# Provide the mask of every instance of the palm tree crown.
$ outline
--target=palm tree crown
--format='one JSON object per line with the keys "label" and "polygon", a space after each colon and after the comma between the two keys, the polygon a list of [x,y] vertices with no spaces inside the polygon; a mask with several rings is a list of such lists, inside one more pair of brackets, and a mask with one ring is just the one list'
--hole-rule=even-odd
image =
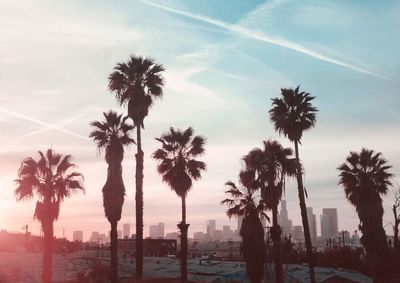
{"label": "palm tree crown", "polygon": [[164,80],[161,74],[164,70],[163,65],[154,63],[156,62],[152,59],[146,58],[139,56],[131,56],[129,61],[126,63],[118,63],[114,70],[115,70],[109,77],[109,89],[115,93],[117,99],[121,105],[126,104],[128,105],[128,115],[134,122],[134,126],[144,127],[143,120],[148,115],[148,111],[153,102],[153,98],[161,97],[163,93]]}
{"label": "palm tree crown", "polygon": [[123,156],[124,151],[123,146],[125,146],[135,142],[130,136],[129,132],[133,129],[132,125],[126,123],[127,117],[122,118],[122,114],[120,115],[113,111],[109,111],[108,113],[103,113],[105,120],[101,122],[99,121],[94,121],[89,124],[95,129],[88,135],[95,141],[97,145],[99,150],[105,149],[105,155],[107,163],[115,162],[117,161],[121,163]]}
{"label": "palm tree crown", "polygon": [[171,127],[169,132],[165,133],[159,138],[155,139],[162,143],[162,147],[154,152],[153,158],[160,161],[160,162],[157,168],[159,173],[163,176],[163,181],[167,183],[180,197],[184,197],[192,186],[192,179],[197,181],[201,176],[201,171],[206,170],[206,165],[204,162],[194,159],[198,156],[204,153],[205,138],[198,135],[193,137],[193,129],[190,127],[183,131]]}
{"label": "palm tree crown", "polygon": [[380,196],[382,194],[386,194],[389,188],[392,184],[390,180],[393,175],[387,171],[391,168],[391,167],[383,157],[381,153],[375,153],[374,151],[363,148],[360,153],[354,152],[350,152],[350,155],[346,158],[346,162],[338,167],[340,179],[339,184],[343,186],[346,196],[351,203],[357,207],[358,206],[363,203],[368,203],[372,200],[377,201],[380,206],[382,205],[382,200]]}
{"label": "palm tree crown", "polygon": [[263,200],[267,205],[270,208],[277,206],[282,196],[283,191],[285,187],[285,176],[294,176],[296,172],[296,164],[295,159],[290,157],[293,153],[292,148],[285,148],[277,141],[271,140],[263,141],[263,149],[259,148],[252,149],[243,159],[247,170],[253,170],[256,177],[258,186],[261,190]]}
{"label": "palm tree crown", "polygon": [[229,188],[224,192],[229,196],[220,203],[228,206],[226,213],[229,218],[233,216],[248,216],[252,211],[256,210],[259,215],[263,215],[267,219],[269,219],[265,212],[267,208],[258,195],[259,191],[255,178],[254,171],[241,171],[239,175],[239,180],[240,186],[237,186],[233,181],[228,181],[224,184]]}
{"label": "palm tree crown", "polygon": [[269,111],[271,120],[272,120],[275,126],[275,130],[287,137],[292,141],[300,141],[302,137],[302,132],[314,126],[316,121],[316,113],[318,110],[312,106],[311,102],[315,97],[310,96],[310,94],[305,92],[299,92],[299,86],[295,89],[287,89],[285,88],[281,89],[282,98],[272,98],[272,104],[273,108]]}
{"label": "palm tree crown", "polygon": [[60,204],[64,199],[69,197],[73,191],[80,190],[84,191],[83,180],[82,174],[70,171],[75,165],[71,162],[72,158],[71,155],[61,155],[49,148],[46,153],[39,151],[40,159],[37,161],[30,157],[23,160],[21,164],[16,182],[17,186],[15,190],[15,194],[18,201],[24,200],[28,200],[36,196],[38,199],[34,213],[34,217],[41,222],[47,221],[51,222],[58,219],[59,214]]}

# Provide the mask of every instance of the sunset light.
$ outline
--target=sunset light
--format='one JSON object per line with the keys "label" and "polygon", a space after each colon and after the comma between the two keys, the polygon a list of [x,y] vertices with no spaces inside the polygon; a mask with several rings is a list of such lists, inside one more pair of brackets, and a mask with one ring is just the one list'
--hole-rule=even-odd
{"label": "sunset light", "polygon": [[61,1],[38,0],[18,1],[0,0],[0,220],[0,283],[167,282],[313,282],[351,282],[398,283],[400,276],[400,110],[400,32],[400,2],[394,1],[202,0]]}

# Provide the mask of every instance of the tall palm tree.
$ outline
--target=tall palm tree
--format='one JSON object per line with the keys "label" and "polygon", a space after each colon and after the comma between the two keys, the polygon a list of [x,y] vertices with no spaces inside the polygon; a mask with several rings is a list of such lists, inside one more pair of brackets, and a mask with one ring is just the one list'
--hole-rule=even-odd
{"label": "tall palm tree", "polygon": [[135,141],[129,137],[129,133],[134,127],[126,122],[127,117],[125,118],[113,111],[107,113],[103,113],[104,117],[104,121],[94,121],[90,124],[94,129],[89,135],[96,143],[99,150],[105,150],[105,159],[108,164],[107,179],[105,184],[102,189],[103,195],[103,204],[106,217],[110,223],[111,227],[111,268],[112,274],[111,279],[113,283],[116,283],[118,279],[118,255],[117,251],[118,247],[118,235],[117,228],[118,222],[121,218],[122,209],[124,201],[125,191],[122,175],[122,163],[124,155],[124,147]]}
{"label": "tall palm tree", "polygon": [[49,148],[46,153],[39,151],[40,158],[36,161],[31,157],[25,158],[22,162],[18,172],[18,179],[15,180],[16,184],[15,194],[17,201],[25,200],[29,200],[36,196],[37,199],[34,216],[41,224],[44,235],[43,264],[42,279],[44,283],[51,283],[52,277],[52,250],[54,236],[53,223],[58,219],[60,210],[60,205],[66,198],[70,197],[72,192],[78,190],[84,191],[83,180],[83,176],[79,173],[71,170],[75,165],[71,162],[72,158],[71,155],[61,155]]}
{"label": "tall palm tree", "polygon": [[243,217],[242,225],[240,230],[240,234],[242,238],[244,259],[246,263],[246,271],[251,283],[261,283],[264,273],[264,263],[266,256],[266,252],[264,242],[264,229],[259,218],[262,216],[269,219],[265,213],[266,207],[264,203],[260,201],[258,196],[259,190],[254,177],[254,171],[240,171],[239,178],[240,185],[239,187],[231,181],[225,183],[228,189],[224,192],[229,196],[220,203],[228,206],[227,215],[230,219],[233,216]]}
{"label": "tall palm tree", "polygon": [[309,226],[307,215],[302,174],[302,170],[300,162],[298,145],[301,141],[303,132],[315,126],[317,109],[310,103],[314,98],[308,93],[299,91],[299,86],[294,89],[281,89],[282,98],[272,98],[272,108],[269,112],[271,121],[274,122],[275,130],[287,137],[290,141],[294,142],[295,148],[295,154],[297,166],[297,174],[298,194],[304,232],[307,253],[309,264],[309,270],[312,283],[315,283],[314,264]]}
{"label": "tall palm tree", "polygon": [[162,147],[153,153],[153,158],[159,162],[157,169],[162,176],[164,182],[168,184],[173,191],[182,199],[182,221],[178,226],[181,232],[181,278],[182,282],[187,282],[187,235],[189,224],[186,223],[186,196],[192,186],[193,180],[197,180],[201,178],[201,172],[206,169],[206,163],[195,159],[204,153],[205,138],[199,135],[193,136],[194,133],[191,127],[183,131],[171,127],[169,131],[160,136],[162,137],[155,139],[162,143]]}
{"label": "tall palm tree", "polygon": [[144,164],[141,137],[141,129],[144,128],[144,119],[148,114],[148,112],[153,103],[154,99],[162,96],[163,92],[164,80],[162,76],[165,68],[160,64],[156,64],[153,59],[145,58],[138,56],[131,56],[127,63],[118,63],[114,69],[114,71],[109,77],[109,88],[115,95],[119,103],[126,106],[128,111],[128,115],[132,120],[137,131],[137,135],[136,140],[137,144],[136,163],[136,192],[135,196],[136,208],[136,277],[141,280],[143,273],[143,170]]}
{"label": "tall palm tree", "polygon": [[352,205],[356,208],[360,221],[359,228],[362,233],[361,241],[367,253],[367,258],[373,274],[374,282],[386,282],[384,279],[385,274],[384,270],[388,248],[385,231],[382,224],[382,218],[384,212],[381,195],[385,195],[391,185],[392,174],[388,171],[391,167],[383,157],[381,153],[375,153],[374,151],[363,148],[360,153],[356,152],[351,152],[344,163],[338,167],[340,180],[339,183],[344,189],[347,198]]}
{"label": "tall palm tree", "polygon": [[272,219],[271,236],[274,246],[274,252],[275,270],[276,282],[281,283],[284,281],[282,262],[281,245],[281,229],[278,223],[278,205],[281,199],[285,185],[285,180],[286,176],[294,176],[296,171],[296,164],[294,159],[289,157],[292,155],[292,148],[283,148],[279,142],[273,140],[263,141],[264,149],[256,148],[250,151],[247,155],[243,157],[247,170],[252,170],[255,172],[257,183],[261,191],[262,199],[266,206],[268,208],[272,210]]}

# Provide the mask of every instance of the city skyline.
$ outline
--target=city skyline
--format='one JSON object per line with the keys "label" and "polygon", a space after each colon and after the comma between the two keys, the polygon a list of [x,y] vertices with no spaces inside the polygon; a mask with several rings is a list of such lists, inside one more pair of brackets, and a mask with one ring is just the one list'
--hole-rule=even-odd
{"label": "city skyline", "polygon": [[[353,235],[355,230],[347,230],[340,228],[337,210],[336,208],[323,208],[320,217],[320,221],[316,221],[316,215],[312,207],[307,207],[307,213],[309,218],[310,232],[313,243],[316,243],[317,239],[325,240],[329,238],[335,238],[343,231]],[[232,225],[220,224],[219,226],[215,219],[209,219],[205,221],[204,230],[192,231],[191,239],[199,239],[211,241],[219,240],[240,239],[241,217],[234,217]],[[286,200],[283,200],[279,206],[280,213],[278,213],[279,222],[284,235],[293,235],[299,231],[299,227],[303,225],[293,225],[286,209]],[[177,232],[177,230],[165,230],[165,224],[160,221],[157,225],[151,224],[143,229],[150,232],[145,233],[146,238],[165,238],[167,234],[172,234]],[[75,238],[81,239],[88,242],[94,235],[104,235],[107,237],[107,233],[103,231],[91,231],[85,235],[82,230],[72,231],[72,235],[68,237],[68,231],[62,231],[67,234],[64,238],[75,240]],[[134,233],[130,233],[130,228],[135,226],[128,223],[120,223],[118,227],[122,226],[122,230],[118,229],[118,236],[120,239],[136,237]],[[271,225],[263,216],[260,220],[265,230],[265,234]],[[215,239],[215,232],[222,233],[222,239]],[[231,235],[226,238],[226,233]],[[287,223],[291,223],[288,228]],[[12,233],[17,231],[8,231]],[[285,219],[282,223],[282,218]]]}
{"label": "city skyline", "polygon": [[[295,87],[299,85],[314,96],[318,111],[316,128],[306,133],[300,151],[305,167],[305,186],[308,192],[307,207],[313,207],[314,215],[321,215],[323,207],[337,207],[339,214],[339,228],[353,232],[358,226],[358,217],[339,186],[337,169],[351,150],[359,150],[364,146],[383,153],[393,167],[394,183],[399,183],[400,153],[398,147],[399,133],[392,130],[399,127],[398,96],[399,83],[397,51],[400,47],[397,33],[399,5],[390,1],[378,6],[367,0],[361,10],[357,4],[280,1],[249,1],[234,5],[229,16],[218,11],[227,3],[162,1],[122,1],[115,5],[102,0],[95,6],[75,1],[55,4],[49,1],[26,2],[23,7],[13,1],[0,1],[2,43],[0,47],[0,122],[3,130],[0,134],[0,208],[7,212],[0,216],[0,229],[20,232],[22,226],[28,224],[34,234],[39,234],[40,224],[33,220],[34,202],[16,203],[13,191],[18,168],[22,159],[29,156],[37,158],[37,151],[50,147],[63,154],[72,154],[79,170],[85,175],[86,195],[74,195],[62,204],[59,219],[55,224],[55,234],[61,238],[64,229],[69,237],[84,226],[84,236],[96,231],[108,232],[108,224],[104,216],[101,192],[105,179],[107,165],[89,138],[89,122],[101,118],[101,113],[112,108],[122,112],[107,89],[107,78],[115,64],[126,60],[130,54],[150,56],[166,66],[166,83],[164,99],[156,102],[145,124],[143,142],[145,155],[144,204],[145,228],[152,223],[165,222],[165,233],[177,231],[176,225],[180,220],[180,201],[161,180],[151,155],[158,145],[154,139],[171,126],[182,127],[193,126],[198,133],[207,137],[205,161],[209,167],[202,180],[196,183],[187,196],[189,235],[204,230],[204,220],[214,219],[221,225],[236,226],[236,219],[229,220],[219,202],[224,198],[224,183],[229,179],[236,182],[242,156],[268,138],[278,139],[284,146],[292,146],[288,140],[276,134],[267,116],[271,98],[279,96],[281,87]],[[127,150],[123,165],[126,197],[119,229],[123,223],[134,223],[134,147]],[[301,225],[295,181],[289,179],[285,194],[288,212],[294,226]],[[384,224],[387,234],[392,235],[390,206],[393,198],[389,194],[384,200]],[[372,29],[364,21],[378,11],[382,16]]]}

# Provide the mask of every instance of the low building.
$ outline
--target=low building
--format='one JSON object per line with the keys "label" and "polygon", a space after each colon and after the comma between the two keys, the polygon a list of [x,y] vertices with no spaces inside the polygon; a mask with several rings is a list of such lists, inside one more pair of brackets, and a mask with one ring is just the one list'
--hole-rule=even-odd
{"label": "low building", "polygon": [[[145,239],[144,238],[143,251],[144,256],[153,257],[162,257],[170,254],[175,255],[177,252],[177,240],[171,239],[152,239],[149,238]],[[121,254],[136,254],[136,239],[118,239],[118,252]]]}

